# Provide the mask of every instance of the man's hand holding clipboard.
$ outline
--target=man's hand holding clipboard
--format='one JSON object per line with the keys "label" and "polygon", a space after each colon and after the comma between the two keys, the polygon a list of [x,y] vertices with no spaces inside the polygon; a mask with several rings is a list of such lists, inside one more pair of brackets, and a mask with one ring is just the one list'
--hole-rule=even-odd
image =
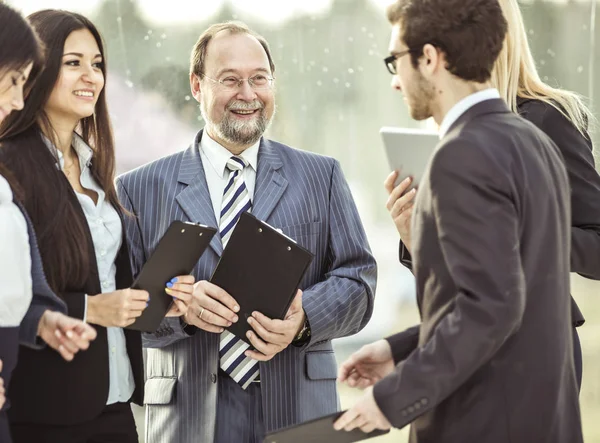
{"label": "man's hand holding clipboard", "polygon": [[275,319],[271,319],[259,312],[253,312],[251,317],[247,320],[253,331],[249,331],[245,334],[255,350],[246,350],[245,355],[253,359],[260,361],[267,361],[273,358],[277,354],[289,346],[299,334],[305,324],[306,316],[302,306],[302,291],[298,290],[294,299],[288,310],[287,314],[283,320]]}
{"label": "man's hand holding clipboard", "polygon": [[301,280],[313,257],[311,253],[297,245],[294,241],[248,213],[244,213],[240,218],[210,281],[202,281],[195,284],[193,301],[184,317],[186,322],[208,332],[220,333],[227,329],[251,345],[255,349],[246,351],[248,357],[261,361],[268,361],[295,341],[308,335],[308,323],[302,305],[302,291],[298,289]]}

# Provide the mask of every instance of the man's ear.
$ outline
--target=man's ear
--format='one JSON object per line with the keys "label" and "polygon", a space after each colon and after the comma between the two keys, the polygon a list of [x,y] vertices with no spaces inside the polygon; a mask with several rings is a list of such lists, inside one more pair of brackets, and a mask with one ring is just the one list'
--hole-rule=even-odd
{"label": "man's ear", "polygon": [[190,73],[190,84],[191,92],[196,101],[200,103],[201,96],[200,79],[196,74],[192,73],[191,75]]}
{"label": "man's ear", "polygon": [[446,66],[445,58],[444,54],[440,51],[434,46],[430,44],[426,44],[423,48],[423,54],[421,60],[421,65],[422,69],[430,75],[434,74],[438,70],[442,67]]}

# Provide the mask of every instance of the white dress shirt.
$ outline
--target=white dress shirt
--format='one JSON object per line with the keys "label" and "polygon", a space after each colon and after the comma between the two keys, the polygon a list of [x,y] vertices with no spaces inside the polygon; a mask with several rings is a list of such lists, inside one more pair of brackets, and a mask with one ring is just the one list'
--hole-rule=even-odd
{"label": "white dress shirt", "polygon": [[489,88],[470,95],[461,100],[450,109],[444,118],[439,129],[439,138],[442,139],[450,128],[458,119],[462,115],[469,109],[475,105],[486,100],[501,98],[497,89],[493,88]]}
{"label": "white dress shirt", "polygon": [[[229,172],[226,168],[226,164],[233,154],[224,147],[211,138],[205,129],[202,135],[199,149],[211,200],[215,214],[217,225],[219,225],[222,206],[223,193],[229,178]],[[255,187],[259,145],[259,141],[245,150],[240,156],[247,161],[250,167],[244,168],[243,176],[250,200],[253,201],[254,189]]]}
{"label": "white dress shirt", "polygon": [[32,295],[31,263],[28,230],[25,219],[19,209],[13,202],[13,194],[7,181],[0,174],[0,283],[0,327],[14,327],[19,326],[31,303]]}
{"label": "white dress shirt", "polygon": [[[102,293],[112,292],[116,290],[116,266],[115,261],[123,240],[122,235],[122,223],[119,215],[113,206],[105,200],[105,193],[92,176],[89,166],[91,162],[93,151],[82,138],[74,134],[72,145],[78,156],[81,170],[80,181],[82,187],[96,192],[98,196],[97,204],[86,194],[76,193],[79,202],[87,220],[93,241]],[[127,352],[125,337],[123,329],[114,327],[107,327],[107,333],[109,360],[109,389],[107,405],[119,402],[127,402],[132,396],[135,386],[131,365]],[[57,150],[61,169],[64,168],[64,159],[61,151]],[[86,317],[87,315],[87,295],[86,297]]]}

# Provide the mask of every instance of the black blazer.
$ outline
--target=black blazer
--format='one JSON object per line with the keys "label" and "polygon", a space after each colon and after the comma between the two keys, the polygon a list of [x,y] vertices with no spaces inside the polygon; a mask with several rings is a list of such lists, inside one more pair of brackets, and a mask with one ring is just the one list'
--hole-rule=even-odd
{"label": "black blazer", "polygon": [[[97,336],[87,351],[78,353],[72,362],[65,362],[56,351],[48,348],[38,351],[21,346],[19,350],[19,358],[8,393],[11,399],[11,407],[8,412],[9,420],[16,423],[33,423],[59,425],[70,425],[83,423],[97,417],[106,405],[109,388],[108,346],[106,328],[95,325]],[[83,287],[72,287],[58,296],[67,303],[68,315],[83,319],[85,306],[84,294],[99,294],[101,290],[91,232],[86,228],[86,236],[80,241],[89,243],[89,257],[92,271]],[[16,177],[29,173],[17,159],[22,149],[38,149],[41,156],[48,155],[48,162],[53,159],[48,150],[29,134],[4,142],[0,154],[0,158]],[[126,346],[134,377],[135,389],[132,400],[136,403],[143,404],[143,367],[141,334],[136,331],[125,330]],[[123,242],[116,259],[116,289],[126,288],[133,284],[126,238],[123,230]],[[69,186],[71,204],[78,208],[77,214],[85,223],[85,216],[74,191]],[[61,174],[57,174],[59,180],[68,180]],[[24,189],[26,195],[34,190]]]}
{"label": "black blazer", "polygon": [[[479,442],[484,443],[517,442],[574,443],[583,442],[575,372],[573,363],[572,327],[569,312],[569,264],[570,198],[567,174],[557,147],[542,131],[510,111],[501,99],[483,101],[472,107],[455,122],[438,146],[422,181],[415,206],[413,240],[413,263],[421,321],[417,348],[397,365],[393,373],[375,385],[374,394],[378,405],[394,426],[400,428],[411,422],[411,443]],[[390,340],[395,357],[400,352],[395,341]]]}
{"label": "black blazer", "polygon": [[[517,103],[519,115],[534,124],[552,139],[561,152],[568,175],[571,192],[571,240],[570,261],[571,271],[591,279],[600,280],[600,176],[595,167],[592,142],[587,134],[583,135],[565,116],[554,107],[540,100],[518,99]],[[581,326],[585,321],[584,317],[573,298],[571,308],[573,326]],[[401,241],[400,243],[400,262],[411,270],[412,264],[412,257]]]}

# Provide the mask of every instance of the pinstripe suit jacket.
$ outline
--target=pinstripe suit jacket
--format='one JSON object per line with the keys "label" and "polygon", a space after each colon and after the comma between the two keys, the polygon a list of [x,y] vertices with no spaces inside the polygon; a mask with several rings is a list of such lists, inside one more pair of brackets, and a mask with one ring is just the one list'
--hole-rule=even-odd
{"label": "pinstripe suit jacket", "polygon": [[[259,150],[257,176],[252,213],[275,227],[314,253],[315,257],[301,284],[304,308],[310,323],[312,335],[310,343],[301,347],[290,346],[271,360],[260,365],[265,426],[268,431],[334,412],[340,407],[336,387],[336,362],[331,344],[332,339],[353,334],[362,329],[372,314],[376,276],[376,265],[350,191],[336,160],[291,148],[279,143],[262,139]],[[178,319],[165,319],[157,331],[144,337],[144,344],[148,348],[146,394],[146,443],[192,443],[213,441],[216,414],[219,335],[188,327],[184,331]],[[199,151],[200,131],[192,145],[186,150],[151,163],[117,178],[117,188],[122,204],[135,215],[126,224],[134,274],[137,274],[172,221],[183,220],[217,226]],[[220,238],[217,234],[193,271],[197,280],[209,279],[223,250]]]}

